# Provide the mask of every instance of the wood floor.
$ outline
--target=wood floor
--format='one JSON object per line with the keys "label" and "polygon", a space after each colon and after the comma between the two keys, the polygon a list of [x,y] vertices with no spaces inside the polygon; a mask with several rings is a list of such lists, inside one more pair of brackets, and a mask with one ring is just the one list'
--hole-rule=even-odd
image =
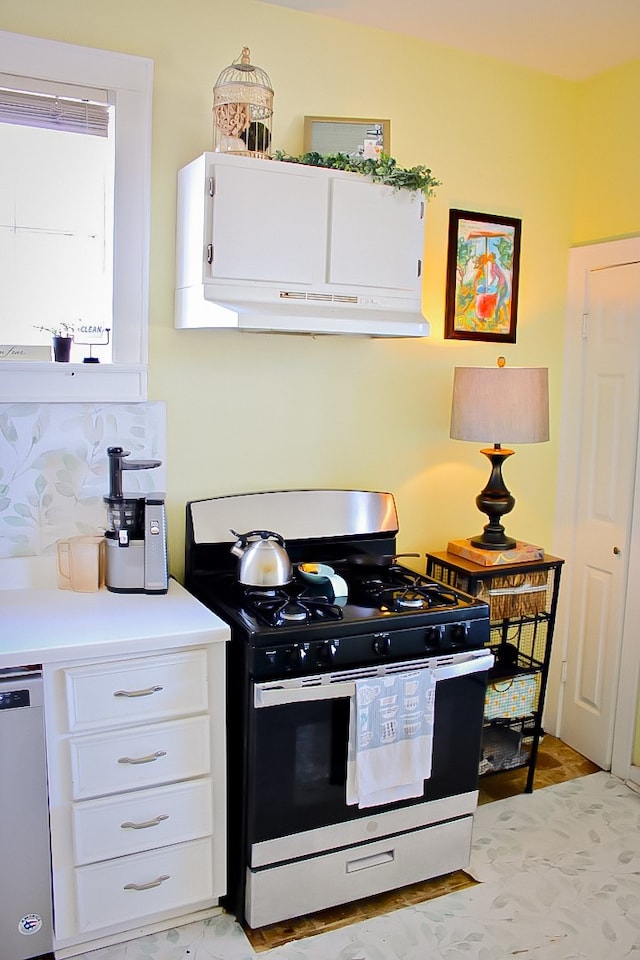
{"label": "wood floor", "polygon": [[[447,875],[342,906],[332,908],[307,916],[270,925],[257,930],[244,929],[256,952],[266,951],[293,940],[334,929],[403,907],[428,900],[472,885],[476,882],[462,870]],[[538,789],[599,771],[598,767],[556,738],[545,735],[539,748],[533,789]],[[526,768],[481,777],[479,803],[491,802],[521,793],[526,781]]]}

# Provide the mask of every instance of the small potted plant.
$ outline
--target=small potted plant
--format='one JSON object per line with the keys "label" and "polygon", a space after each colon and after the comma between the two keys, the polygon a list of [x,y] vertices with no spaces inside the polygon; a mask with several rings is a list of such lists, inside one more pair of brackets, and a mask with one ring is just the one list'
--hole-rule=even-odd
{"label": "small potted plant", "polygon": [[36,329],[50,333],[52,336],[53,358],[55,362],[69,362],[71,346],[74,335],[74,325],[62,322],[55,327],[37,326]]}

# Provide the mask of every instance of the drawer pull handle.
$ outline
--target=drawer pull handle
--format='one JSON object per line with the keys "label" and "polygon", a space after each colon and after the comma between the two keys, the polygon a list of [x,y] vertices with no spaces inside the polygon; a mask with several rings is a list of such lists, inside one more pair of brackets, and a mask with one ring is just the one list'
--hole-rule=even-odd
{"label": "drawer pull handle", "polygon": [[142,891],[154,888],[159,886],[166,880],[170,879],[170,875],[161,875],[157,879],[142,884],[130,883],[124,885],[123,890],[129,890]]}
{"label": "drawer pull handle", "polygon": [[138,764],[149,763],[154,761],[161,757],[166,756],[166,751],[156,751],[155,753],[144,757],[138,758],[122,757],[118,759],[118,763],[127,764]]}
{"label": "drawer pull handle", "polygon": [[375,855],[359,858],[346,862],[346,872],[351,873],[393,862],[395,859],[395,852],[393,849]]}
{"label": "drawer pull handle", "polygon": [[154,818],[145,822],[138,822],[126,821],[121,824],[121,829],[132,829],[137,830],[144,829],[156,826],[162,822],[169,819],[169,815],[159,815]]}
{"label": "drawer pull handle", "polygon": [[118,690],[113,693],[114,697],[134,698],[139,697],[144,697],[163,690],[162,685],[156,685],[145,689],[132,691],[122,690]]}

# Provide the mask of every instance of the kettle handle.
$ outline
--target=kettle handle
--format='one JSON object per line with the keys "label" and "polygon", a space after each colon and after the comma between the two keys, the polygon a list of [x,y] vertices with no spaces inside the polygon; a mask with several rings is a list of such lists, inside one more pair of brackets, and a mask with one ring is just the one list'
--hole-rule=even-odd
{"label": "kettle handle", "polygon": [[256,530],[241,534],[232,529],[229,530],[238,540],[241,546],[246,546],[249,539],[255,537],[259,538],[263,540],[273,539],[280,543],[281,546],[285,547],[285,542],[282,536],[276,532],[264,530]]}

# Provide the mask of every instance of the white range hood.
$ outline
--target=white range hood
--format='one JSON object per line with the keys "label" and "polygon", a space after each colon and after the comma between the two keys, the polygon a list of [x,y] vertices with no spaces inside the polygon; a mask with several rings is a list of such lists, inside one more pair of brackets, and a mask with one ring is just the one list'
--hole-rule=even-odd
{"label": "white range hood", "polygon": [[337,296],[333,298],[311,294],[307,297],[285,290],[245,287],[222,288],[218,285],[204,283],[198,287],[181,288],[176,291],[176,315],[188,317],[189,323],[181,326],[208,328],[234,328],[247,331],[337,335],[342,334],[388,337],[429,337],[429,325],[418,309],[408,309],[406,301],[380,297],[373,304],[369,295],[349,298]]}
{"label": "white range hood", "polygon": [[232,328],[248,331],[384,337],[428,337],[429,325],[421,313],[422,268],[425,202],[421,194],[380,186],[359,175],[282,162],[206,153],[179,172],[178,180],[178,217],[175,325],[182,328]]}

